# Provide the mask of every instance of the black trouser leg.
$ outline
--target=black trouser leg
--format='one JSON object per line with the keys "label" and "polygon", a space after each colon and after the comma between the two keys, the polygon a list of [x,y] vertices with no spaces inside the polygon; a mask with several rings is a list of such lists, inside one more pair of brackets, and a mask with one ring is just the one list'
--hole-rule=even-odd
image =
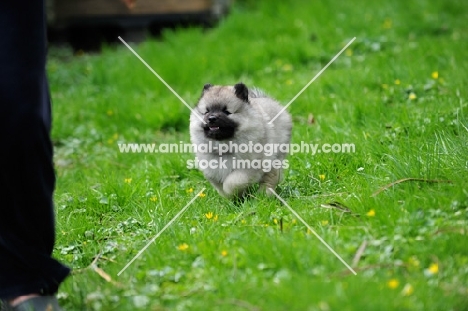
{"label": "black trouser leg", "polygon": [[46,51],[45,18],[43,1],[31,0],[29,1],[0,1],[0,298],[5,299],[31,293],[52,294],[56,292],[59,285],[69,273],[69,269],[51,257],[55,238],[54,215],[52,201],[55,179],[52,160],[53,153],[50,137],[50,103],[45,69]]}

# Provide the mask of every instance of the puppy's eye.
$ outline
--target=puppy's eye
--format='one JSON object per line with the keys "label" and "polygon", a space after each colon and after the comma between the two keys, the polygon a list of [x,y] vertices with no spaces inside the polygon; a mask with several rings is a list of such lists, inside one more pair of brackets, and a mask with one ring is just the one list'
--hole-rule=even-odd
{"label": "puppy's eye", "polygon": [[230,115],[232,113],[230,112],[225,108],[224,110],[223,108],[223,113],[227,115]]}
{"label": "puppy's eye", "polygon": [[204,114],[208,114],[210,111],[207,109]]}

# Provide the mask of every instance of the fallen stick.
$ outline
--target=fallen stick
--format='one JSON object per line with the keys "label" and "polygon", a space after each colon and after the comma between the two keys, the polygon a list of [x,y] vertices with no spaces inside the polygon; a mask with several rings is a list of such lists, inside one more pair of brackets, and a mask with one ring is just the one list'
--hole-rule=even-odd
{"label": "fallen stick", "polygon": [[393,182],[389,184],[382,187],[372,194],[371,197],[374,197],[385,190],[394,186],[395,185],[405,182],[410,181],[415,181],[431,183],[452,183],[452,181],[448,180],[434,180],[419,178],[405,178]]}

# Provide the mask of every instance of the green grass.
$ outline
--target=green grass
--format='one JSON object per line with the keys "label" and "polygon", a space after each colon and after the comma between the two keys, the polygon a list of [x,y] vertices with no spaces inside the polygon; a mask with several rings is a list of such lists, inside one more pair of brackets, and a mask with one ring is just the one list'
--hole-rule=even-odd
{"label": "green grass", "polygon": [[[72,55],[69,50],[51,48],[48,67],[54,107],[54,135],[58,181],[56,193],[57,225],[56,257],[75,269],[60,289],[60,302],[69,310],[468,310],[468,279],[468,112],[467,97],[468,4],[463,1],[327,1],[237,1],[230,15],[215,28],[207,30],[197,28],[166,30],[161,39],[150,39],[134,48],[190,105],[196,103],[204,83],[233,84],[239,81],[258,86],[285,104],[354,36],[358,39],[289,108],[294,120],[293,143],[355,143],[356,153],[339,154],[296,154],[288,158],[290,166],[278,192],[349,265],[363,241],[367,244],[353,274],[277,200],[259,196],[238,206],[220,197],[198,171],[185,168],[193,154],[119,154],[117,142],[157,143],[188,142],[189,111],[125,46],[106,46],[99,55]],[[120,276],[116,274],[156,235],[195,194],[206,186],[207,191]],[[373,196],[380,188],[405,177],[452,182],[404,181]],[[95,264],[113,279],[109,282],[89,266],[97,256]],[[335,201],[351,211],[323,207]],[[312,114],[315,122],[307,122]]]}

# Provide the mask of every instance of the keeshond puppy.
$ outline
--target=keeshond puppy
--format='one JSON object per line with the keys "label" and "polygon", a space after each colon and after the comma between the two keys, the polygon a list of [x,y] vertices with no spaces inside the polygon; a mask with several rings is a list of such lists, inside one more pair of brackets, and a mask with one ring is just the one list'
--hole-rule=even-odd
{"label": "keeshond puppy", "polygon": [[196,149],[195,167],[199,168],[210,182],[222,196],[229,198],[243,198],[251,185],[258,184],[261,191],[271,194],[266,188],[275,189],[282,176],[282,169],[290,166],[285,158],[287,151],[278,145],[289,146],[291,137],[292,123],[291,117],[286,111],[282,112],[272,124],[268,124],[283,108],[279,103],[258,89],[249,90],[245,84],[239,83],[233,86],[217,86],[209,84],[205,85],[198,103],[190,117],[190,129],[191,141]]}

